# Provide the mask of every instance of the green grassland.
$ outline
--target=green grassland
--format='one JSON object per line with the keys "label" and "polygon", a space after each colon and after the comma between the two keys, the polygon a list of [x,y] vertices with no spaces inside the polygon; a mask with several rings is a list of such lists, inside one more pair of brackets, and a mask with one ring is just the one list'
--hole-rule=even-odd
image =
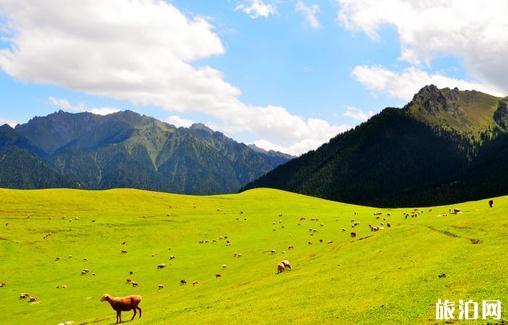
{"label": "green grassland", "polygon": [[[501,299],[504,304],[504,320],[508,303],[508,197],[495,198],[495,207],[489,208],[486,200],[432,208],[420,208],[416,218],[405,218],[403,213],[411,213],[413,209],[381,209],[343,204],[275,190],[257,189],[234,195],[204,196],[188,196],[133,190],[84,191],[72,190],[0,190],[0,281],[7,284],[0,289],[0,324],[54,324],[71,320],[77,323],[112,324],[116,319],[109,304],[98,301],[105,292],[115,296],[138,294],[142,296],[143,317],[132,324],[222,324],[226,323],[361,324],[421,324],[434,323],[435,304],[438,298],[457,301],[461,299]],[[293,270],[276,275],[276,265],[284,257],[292,262]],[[21,291],[37,296],[37,304],[18,299]],[[392,226],[378,232],[370,232],[368,224],[376,225],[383,222]],[[352,219],[359,221],[356,238],[350,237]],[[140,284],[135,288],[125,283],[129,276]],[[449,214],[449,208],[460,208],[464,214]],[[80,275],[83,268],[91,269],[89,274]],[[131,319],[129,313],[123,313],[123,321]],[[157,269],[158,263],[165,263],[167,268]],[[232,242],[226,247],[224,235]],[[55,287],[62,284],[68,285],[64,290]],[[215,272],[221,272],[222,278],[215,278]],[[383,212],[378,220],[373,213]],[[179,285],[184,278],[188,285]],[[235,251],[243,256],[234,257]]]}

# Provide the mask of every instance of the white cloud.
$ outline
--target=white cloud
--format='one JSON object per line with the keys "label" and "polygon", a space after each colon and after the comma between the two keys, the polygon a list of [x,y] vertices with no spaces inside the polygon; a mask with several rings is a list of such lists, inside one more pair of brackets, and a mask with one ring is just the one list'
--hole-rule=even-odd
{"label": "white cloud", "polygon": [[18,123],[17,121],[10,119],[5,119],[0,117],[0,126],[6,124],[7,124],[12,127],[14,128]]}
{"label": "white cloud", "polygon": [[252,143],[261,148],[268,150],[273,150],[282,152],[297,156],[310,150],[313,150],[325,143],[338,134],[353,128],[351,125],[342,125],[336,126],[330,125],[325,121],[317,119],[311,119],[308,126],[304,126],[303,133],[308,134],[312,132],[316,133],[316,137],[309,137],[298,142],[287,146],[283,146],[273,143],[268,140],[263,138],[252,142]]}
{"label": "white cloud", "polygon": [[296,4],[295,10],[303,14],[304,17],[306,21],[312,28],[316,29],[320,27],[320,23],[317,17],[317,16],[319,12],[319,6],[315,4],[313,5],[307,5],[301,0],[299,0]]}
{"label": "white cloud", "polygon": [[87,107],[84,103],[76,104],[71,104],[68,100],[64,99],[56,98],[51,95],[48,99],[51,104],[57,107],[62,110],[67,111],[78,113],[76,112],[88,112],[99,115],[106,115],[114,113],[119,111],[119,108],[109,107]]}
{"label": "white cloud", "polygon": [[503,0],[342,0],[337,0],[340,7],[338,18],[345,28],[364,32],[372,38],[377,39],[379,30],[385,25],[393,26],[398,34],[401,46],[400,58],[416,66],[424,64],[429,65],[434,58],[444,55],[451,55],[460,59],[471,76],[482,84],[497,88],[508,94],[508,66],[505,59],[508,48],[508,20],[506,16],[508,9],[508,1]]}
{"label": "white cloud", "polygon": [[413,95],[426,85],[433,84],[440,88],[448,87],[451,88],[457,87],[463,90],[470,90],[474,89],[495,95],[502,95],[500,91],[494,87],[485,85],[480,83],[476,83],[448,77],[441,74],[431,74],[414,67],[407,68],[401,72],[396,72],[386,69],[381,66],[356,66],[352,72],[352,76],[370,90],[376,92],[382,92],[387,94],[392,97],[407,101],[412,99]]}
{"label": "white cloud", "polygon": [[260,17],[267,17],[276,13],[276,7],[272,4],[265,3],[263,0],[245,0],[242,2],[237,4],[235,10],[240,10],[249,15],[253,19]]}
{"label": "white cloud", "polygon": [[370,110],[366,112],[358,108],[352,106],[348,106],[347,105],[346,110],[343,114],[343,116],[349,117],[356,120],[363,122],[368,120],[368,119],[374,115],[374,112]]}
{"label": "white cloud", "polygon": [[174,115],[170,115],[166,120],[166,122],[173,125],[177,127],[190,127],[194,122],[194,121],[187,119],[181,118],[180,116]]}
{"label": "white cloud", "polygon": [[[188,18],[169,2],[157,0],[133,1],[114,0],[102,1],[82,0],[66,6],[55,0],[22,1],[14,0],[0,0],[0,12],[9,18],[7,23],[0,21],[0,26],[8,31],[11,46],[0,50],[0,68],[18,80],[59,85],[89,94],[127,101],[136,105],[147,105],[160,107],[174,114],[197,112],[210,116],[225,131],[231,134],[249,134],[250,138],[264,139],[287,149],[288,153],[297,154],[313,148],[332,137],[343,128],[318,119],[306,119],[288,112],[285,108],[277,106],[252,106],[239,100],[240,90],[224,80],[221,72],[207,65],[192,66],[196,60],[224,53],[224,46],[207,18],[199,17]],[[265,3],[251,0],[250,5],[257,3],[261,14],[273,14],[275,8],[259,6]]]}

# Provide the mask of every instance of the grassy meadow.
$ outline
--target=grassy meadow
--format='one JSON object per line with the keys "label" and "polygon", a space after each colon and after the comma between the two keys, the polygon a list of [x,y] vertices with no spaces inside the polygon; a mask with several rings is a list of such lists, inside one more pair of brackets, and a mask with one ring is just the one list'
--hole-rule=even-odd
{"label": "grassy meadow", "polygon": [[[108,303],[98,301],[105,292],[115,296],[141,294],[143,315],[132,324],[403,324],[434,324],[436,299],[467,300],[501,299],[504,304],[504,320],[508,306],[508,197],[494,198],[495,207],[489,208],[486,200],[445,206],[419,209],[415,218],[403,216],[414,209],[381,209],[343,204],[275,190],[259,189],[231,195],[205,196],[189,196],[125,189],[103,191],[57,190],[0,190],[0,281],[6,285],[0,288],[0,324],[55,324],[71,320],[78,324],[113,324],[116,316]],[[285,258],[292,262],[294,270],[276,274],[276,263]],[[38,298],[36,304],[18,298],[23,291]],[[372,233],[368,226],[382,223],[386,226],[384,230]],[[129,277],[140,285],[134,288],[125,282]],[[463,214],[449,214],[449,208],[459,208]],[[132,312],[123,312],[123,321],[130,320]],[[361,223],[351,230],[352,219]],[[159,263],[166,263],[165,269],[156,268]],[[481,320],[470,324],[484,324],[488,321]],[[350,231],[356,232],[356,238],[351,238]],[[85,267],[91,272],[81,275]]]}

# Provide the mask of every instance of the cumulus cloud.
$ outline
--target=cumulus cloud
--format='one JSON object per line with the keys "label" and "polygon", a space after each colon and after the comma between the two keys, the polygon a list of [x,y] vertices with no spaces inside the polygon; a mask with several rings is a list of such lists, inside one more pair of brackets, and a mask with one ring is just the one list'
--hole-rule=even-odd
{"label": "cumulus cloud", "polygon": [[[0,0],[0,12],[6,19],[0,20],[1,36],[6,37],[10,43],[9,48],[0,49],[0,68],[18,80],[59,85],[89,94],[127,101],[133,104],[160,107],[174,114],[198,112],[212,117],[221,129],[229,134],[249,134],[250,138],[264,139],[286,149],[289,153],[300,154],[328,140],[345,127],[330,124],[323,120],[302,118],[278,106],[253,106],[239,100],[240,90],[224,80],[222,72],[206,65],[194,65],[197,60],[223,54],[224,47],[209,20],[203,17],[187,17],[172,4],[162,0],[127,1],[119,0],[97,1],[89,0],[77,1],[71,6],[64,6],[57,0],[24,1],[10,0]],[[272,14],[275,9],[271,7],[265,8],[262,1],[249,1],[263,13]]]}
{"label": "cumulus cloud", "polygon": [[166,120],[166,122],[173,125],[177,127],[190,127],[194,122],[194,121],[187,119],[181,118],[180,116],[176,115],[170,115]]}
{"label": "cumulus cloud", "polygon": [[101,115],[106,115],[114,113],[119,111],[119,108],[109,107],[87,107],[84,103],[76,104],[71,104],[68,100],[54,97],[50,96],[48,99],[51,104],[56,107],[62,110],[66,111],[75,112],[75,113],[80,112],[90,112],[94,114]]}
{"label": "cumulus cloud", "polygon": [[260,17],[267,17],[276,13],[276,7],[272,4],[266,3],[262,0],[246,0],[237,4],[235,10],[242,11],[247,14],[253,19]]}
{"label": "cumulus cloud", "polygon": [[440,88],[448,87],[451,88],[457,87],[463,90],[478,90],[495,95],[502,96],[502,92],[495,87],[486,85],[481,83],[476,83],[448,77],[441,74],[431,74],[414,67],[407,68],[401,72],[396,72],[386,69],[381,66],[368,66],[362,65],[354,68],[352,72],[353,77],[371,91],[385,93],[392,97],[407,101],[411,99],[415,93],[419,91],[425,85],[433,84]]}
{"label": "cumulus cloud", "polygon": [[[286,152],[293,155],[298,155],[307,151],[318,147],[336,135],[349,129],[353,126],[347,124],[337,125],[332,125],[323,119],[310,118],[306,120],[296,116],[292,116],[286,112],[281,111],[278,113],[270,113],[274,118],[273,122],[276,123],[278,118],[287,119],[286,125],[286,129],[289,130],[293,127],[297,127],[288,134],[283,133],[278,130],[271,131],[267,128],[265,132],[268,136],[264,139],[261,140],[269,141],[271,139],[283,139],[283,146],[279,146],[277,150],[278,151]],[[302,140],[295,142],[291,141],[291,138],[298,138]],[[268,149],[274,149],[274,147],[268,147]],[[283,148],[288,148],[285,150],[281,149]]]}
{"label": "cumulus cloud", "polygon": [[301,0],[299,0],[296,4],[295,9],[296,11],[301,13],[304,17],[308,25],[313,28],[316,29],[320,27],[320,23],[317,17],[317,16],[319,12],[319,6],[315,4],[313,5],[307,5]]}
{"label": "cumulus cloud", "polygon": [[366,121],[375,114],[374,113],[374,112],[370,110],[366,112],[356,107],[350,106],[346,106],[346,110],[343,114],[343,116],[349,117],[355,120],[362,122]]}
{"label": "cumulus cloud", "polygon": [[[388,0],[337,0],[340,7],[338,19],[345,28],[363,32],[375,39],[379,39],[379,30],[384,26],[393,26],[398,34],[401,47],[400,58],[417,67],[430,64],[432,60],[439,56],[446,55],[451,55],[460,59],[471,76],[482,84],[497,88],[508,94],[508,68],[505,57],[508,52],[508,20],[506,16],[508,9],[508,2],[504,0]],[[409,74],[414,74],[414,70]]]}
{"label": "cumulus cloud", "polygon": [[9,124],[8,125],[14,128],[18,123],[17,121],[11,119],[7,119],[0,117],[0,126],[5,124]]}

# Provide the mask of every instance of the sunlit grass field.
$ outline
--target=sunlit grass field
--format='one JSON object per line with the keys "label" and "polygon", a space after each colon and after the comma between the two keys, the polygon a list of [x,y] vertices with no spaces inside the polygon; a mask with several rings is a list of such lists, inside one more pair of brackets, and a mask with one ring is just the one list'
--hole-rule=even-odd
{"label": "sunlit grass field", "polygon": [[[0,190],[0,283],[6,283],[0,290],[0,324],[56,324],[71,320],[78,324],[113,324],[116,316],[108,303],[100,303],[100,297],[105,293],[115,296],[142,294],[143,317],[132,324],[412,324],[435,323],[435,304],[438,299],[467,300],[501,299],[505,318],[508,301],[508,197],[494,198],[494,207],[490,209],[486,200],[439,207],[412,209],[381,209],[343,204],[270,189],[253,190],[239,194],[212,196],[186,196],[135,190],[121,189],[104,191],[54,190]],[[293,270],[276,275],[276,266],[284,258],[292,262]],[[23,291],[38,298],[34,304],[18,297]],[[372,233],[368,225],[378,226],[382,223],[385,229]],[[496,323],[490,319],[465,322],[469,324]],[[129,277],[140,285],[134,288],[125,282]],[[124,321],[130,320],[132,311],[121,314]],[[450,209],[459,208],[463,214],[450,214]],[[352,230],[352,219],[361,223]],[[156,268],[159,263],[167,264],[164,269]],[[84,268],[91,270],[88,274],[80,275]]]}

